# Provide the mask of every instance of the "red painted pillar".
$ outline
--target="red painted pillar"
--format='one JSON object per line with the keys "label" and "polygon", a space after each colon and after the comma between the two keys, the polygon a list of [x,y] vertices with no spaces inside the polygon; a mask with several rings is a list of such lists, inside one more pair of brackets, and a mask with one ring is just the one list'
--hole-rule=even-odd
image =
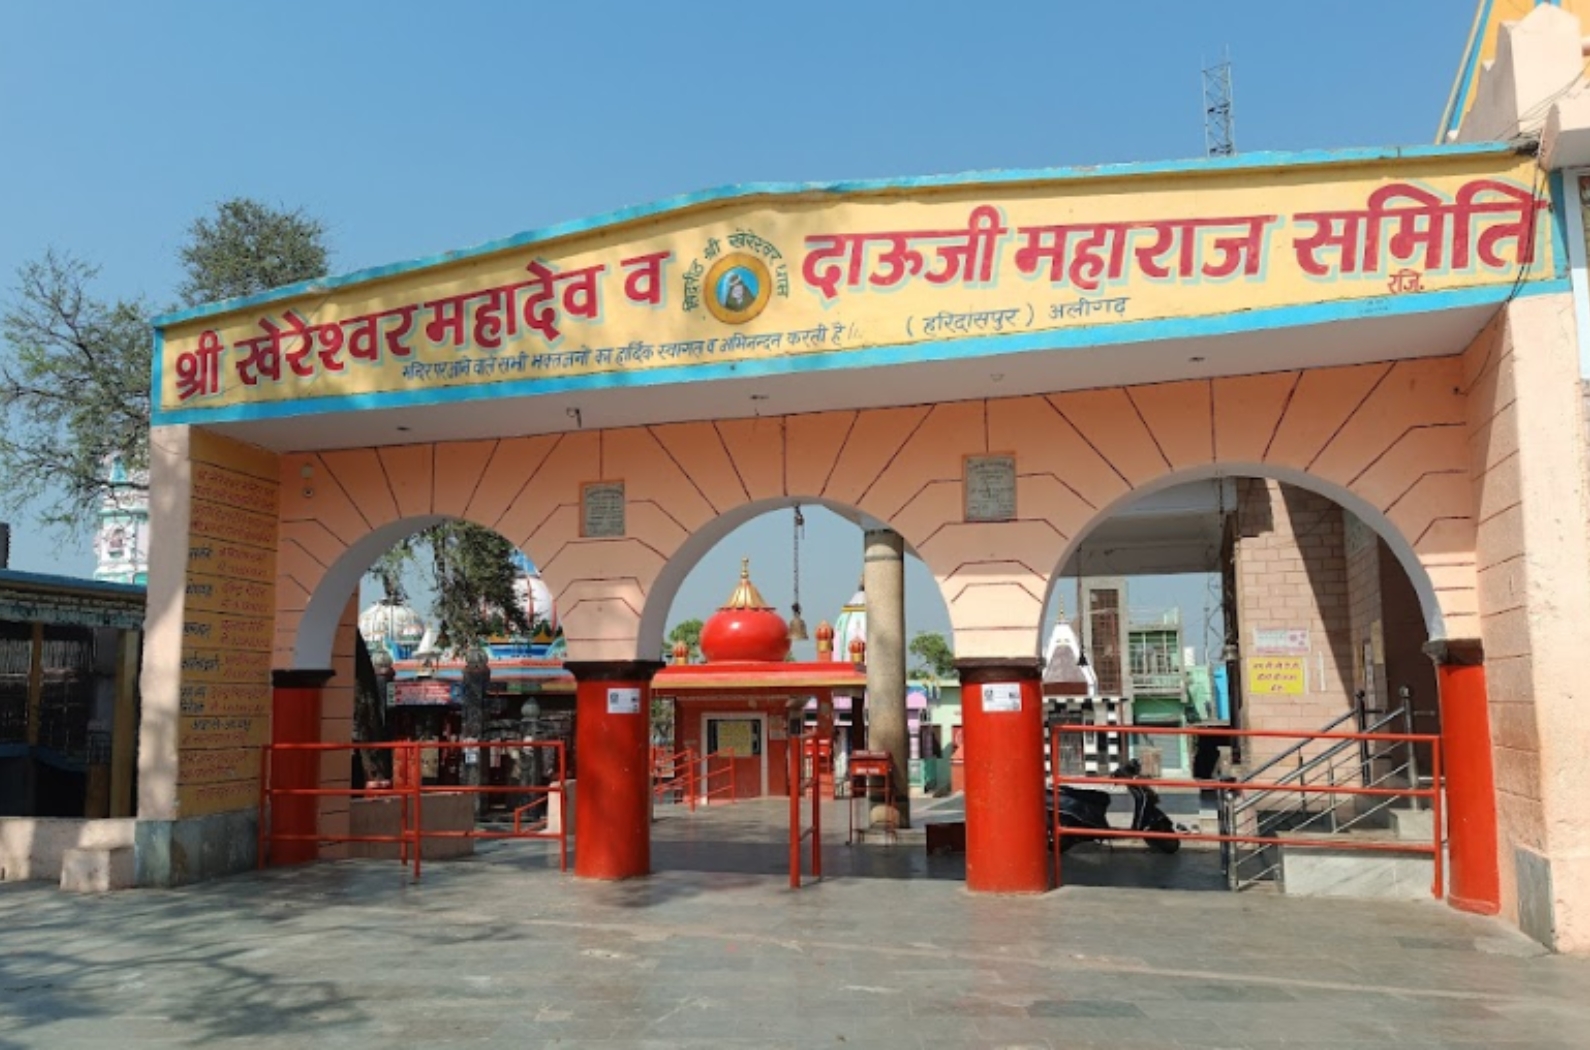
{"label": "red painted pillar", "polygon": [[577,680],[576,712],[575,875],[597,879],[622,879],[650,874],[650,681],[662,664],[651,660],[624,663],[573,662],[567,665]]}
{"label": "red painted pillar", "polygon": [[1448,641],[1432,642],[1426,649],[1436,659],[1439,696],[1449,858],[1448,903],[1462,910],[1489,915],[1500,911],[1500,894],[1496,795],[1483,654],[1479,641]]}
{"label": "red painted pillar", "polygon": [[1050,868],[1044,824],[1043,735],[1041,672],[1036,659],[962,660],[956,661],[962,688],[962,717],[965,742],[966,876],[968,890],[990,893],[1039,893],[1050,889]]}
{"label": "red painted pillar", "polygon": [[[321,689],[333,674],[329,671],[277,671],[273,676],[272,744],[313,743],[320,741]],[[315,789],[320,783],[320,753],[312,751],[273,751],[269,783],[273,789]],[[319,799],[314,796],[273,797],[270,801],[270,824],[272,834],[314,835],[318,832]],[[312,839],[269,843],[269,861],[274,865],[296,864],[314,860],[318,857],[318,844]]]}

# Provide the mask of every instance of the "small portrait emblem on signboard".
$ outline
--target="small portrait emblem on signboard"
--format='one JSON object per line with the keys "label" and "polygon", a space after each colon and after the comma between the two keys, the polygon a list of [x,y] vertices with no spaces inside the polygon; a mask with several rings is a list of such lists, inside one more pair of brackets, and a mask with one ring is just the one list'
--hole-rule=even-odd
{"label": "small portrait emblem on signboard", "polygon": [[743,252],[735,252],[718,259],[708,271],[704,283],[704,299],[709,312],[719,320],[729,324],[742,324],[758,316],[765,308],[772,294],[772,280],[765,264],[756,256]]}
{"label": "small portrait emblem on signboard", "polygon": [[744,324],[759,316],[774,298],[788,298],[790,291],[789,264],[776,245],[751,229],[737,229],[727,235],[710,237],[705,243],[701,257],[693,260],[683,274],[682,306],[687,315],[703,308],[718,321],[732,325]]}
{"label": "small portrait emblem on signboard", "polygon": [[614,482],[593,482],[582,485],[581,536],[587,538],[617,538],[626,535],[624,482]]}

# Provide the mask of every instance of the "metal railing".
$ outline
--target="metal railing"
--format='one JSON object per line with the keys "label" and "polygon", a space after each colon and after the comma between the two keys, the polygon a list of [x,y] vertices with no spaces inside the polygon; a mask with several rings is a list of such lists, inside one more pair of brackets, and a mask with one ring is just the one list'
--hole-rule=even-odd
{"label": "metal railing", "polygon": [[[1377,732],[1333,732],[1291,733],[1278,731],[1146,726],[1113,726],[1112,732],[1161,736],[1211,736],[1229,738],[1296,740],[1301,747],[1324,742],[1419,744],[1430,746],[1433,784],[1430,788],[1385,786],[1381,784],[1312,783],[1149,778],[1145,777],[1065,775],[1059,762],[1051,763],[1050,792],[1052,855],[1056,885],[1061,883],[1061,856],[1064,837],[1099,839],[1171,839],[1220,843],[1223,849],[1238,845],[1314,849],[1324,848],[1376,852],[1428,854],[1433,860],[1432,895],[1440,900],[1444,886],[1441,749],[1439,735]],[[1102,785],[1211,791],[1227,796],[1277,791],[1330,801],[1335,796],[1381,800],[1430,799],[1434,827],[1431,842],[1369,840],[1351,837],[1295,834],[1295,829],[1270,829],[1265,833],[1245,834],[1224,821],[1218,835],[1188,830],[1158,831],[1130,828],[1067,828],[1062,823],[1061,788],[1069,784],[1096,787]],[[1049,747],[1052,755],[1060,755],[1063,734],[1092,732],[1097,727],[1059,724],[1050,727]],[[1275,766],[1268,762],[1255,773]]]}
{"label": "metal railing", "polygon": [[[1221,793],[1220,819],[1223,830],[1234,831],[1247,823],[1260,837],[1280,831],[1337,835],[1366,827],[1405,797],[1415,810],[1422,802],[1422,795],[1390,796],[1355,802],[1354,811],[1344,816],[1338,803],[1302,789],[1322,783],[1377,788],[1400,784],[1413,789],[1420,786],[1410,710],[1406,707],[1384,712],[1367,712],[1360,696],[1355,708],[1259,765],[1235,782],[1238,790]],[[1223,855],[1223,868],[1231,889],[1240,890],[1261,881],[1276,881],[1282,872],[1278,853],[1267,847],[1246,849],[1235,843]],[[1334,733],[1350,721],[1357,724],[1356,737],[1335,740],[1319,750],[1320,735]],[[1278,788],[1256,791],[1255,782],[1273,770],[1285,770],[1271,779]],[[1402,730],[1389,740],[1382,735],[1397,723]]]}
{"label": "metal railing", "polygon": [[[423,846],[426,839],[541,839],[558,841],[560,871],[566,871],[568,858],[567,765],[562,741],[402,741],[377,743],[279,743],[262,745],[258,817],[257,864],[261,869],[269,864],[273,844],[295,842],[316,844],[361,843],[397,845],[399,861],[412,865],[414,879],[420,878]],[[397,834],[341,834],[316,826],[313,833],[277,831],[272,824],[273,805],[279,800],[328,798],[392,798],[401,801]],[[276,758],[285,754],[385,751],[392,752],[394,777],[390,787],[283,787],[274,782]],[[497,785],[425,785],[420,774],[422,750],[458,750],[473,751],[478,767],[482,752],[497,750],[515,754],[521,765],[534,760],[537,769],[551,767],[552,783]],[[467,829],[426,829],[423,824],[424,799],[442,796],[538,796],[513,808],[512,830],[495,830],[472,819]],[[559,819],[556,830],[549,828],[554,795]],[[527,813],[539,807],[544,813],[539,819],[526,819]],[[542,765],[541,755],[551,753],[552,762]]]}
{"label": "metal railing", "polygon": [[737,788],[734,755],[721,752],[712,752],[704,757],[702,764],[701,789],[702,804],[709,805],[716,799],[722,800],[732,803],[737,799]]}
{"label": "metal railing", "polygon": [[[800,889],[802,885],[801,842],[810,840],[810,874],[819,880],[822,876],[821,837],[821,765],[816,756],[816,732],[811,732],[790,738],[788,749],[788,774],[790,817],[789,853],[791,889]],[[801,801],[810,796],[810,823],[804,830],[801,826]]]}
{"label": "metal railing", "polygon": [[653,797],[658,800],[667,799],[675,803],[685,802],[693,813],[697,800],[697,771],[698,759],[693,749],[687,748],[674,753],[665,748],[652,747],[652,771]]}

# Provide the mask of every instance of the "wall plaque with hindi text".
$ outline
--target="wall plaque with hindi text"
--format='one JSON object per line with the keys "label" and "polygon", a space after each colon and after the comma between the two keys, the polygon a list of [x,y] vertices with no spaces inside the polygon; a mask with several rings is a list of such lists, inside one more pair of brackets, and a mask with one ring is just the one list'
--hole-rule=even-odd
{"label": "wall plaque with hindi text", "polygon": [[623,482],[595,482],[585,484],[582,488],[582,521],[581,536],[588,538],[617,538],[625,535],[625,491]]}
{"label": "wall plaque with hindi text", "polygon": [[1010,521],[1016,517],[1016,468],[1014,455],[993,455],[989,456],[967,456],[964,461],[964,492],[965,496],[964,519],[970,522]]}

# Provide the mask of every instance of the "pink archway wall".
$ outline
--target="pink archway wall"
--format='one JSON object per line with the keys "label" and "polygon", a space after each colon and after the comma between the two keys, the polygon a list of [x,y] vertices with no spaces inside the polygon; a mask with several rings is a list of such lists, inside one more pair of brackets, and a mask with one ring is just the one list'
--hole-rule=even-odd
{"label": "pink archway wall", "polygon": [[[856,519],[888,523],[933,572],[949,613],[959,659],[1033,659],[1039,651],[1045,602],[1059,566],[1081,536],[1124,504],[1168,484],[1223,473],[1267,476],[1302,484],[1334,498],[1384,535],[1421,594],[1431,638],[1478,638],[1474,510],[1460,357],[1452,357],[908,407],[674,424],[488,440],[282,455],[275,665],[279,671],[333,671],[319,695],[321,740],[351,740],[353,629],[358,579],[380,553],[406,533],[450,517],[491,527],[534,559],[558,602],[571,660],[618,669],[656,658],[676,589],[701,556],[733,528],[759,513],[797,501],[824,503]],[[997,524],[963,522],[964,456],[1013,452],[1018,472],[1017,519]],[[626,534],[621,540],[580,537],[581,484],[601,480],[625,482]],[[590,872],[606,876],[650,870],[642,835]],[[348,820],[344,802],[327,798],[320,804],[319,826],[330,831]],[[345,763],[322,767],[321,786],[346,785]],[[1036,870],[1004,889],[1037,887],[1043,876]]]}
{"label": "pink archway wall", "polygon": [[[574,432],[555,435],[283,455],[275,665],[279,669],[330,669],[335,628],[346,625],[358,579],[376,555],[401,535],[442,518],[462,518],[493,528],[535,559],[559,603],[571,660],[651,660],[660,649],[665,616],[684,574],[715,541],[758,512],[801,500],[850,509],[897,529],[935,575],[948,611],[962,658],[1032,657],[1038,650],[1044,604],[1057,566],[1088,529],[1128,501],[1171,483],[1219,474],[1270,476],[1310,487],[1336,499],[1380,531],[1404,563],[1424,603],[1431,637],[1478,638],[1474,510],[1460,357],[1453,357],[920,406]],[[965,455],[1014,453],[1018,472],[1018,517],[999,524],[964,523],[961,480]],[[580,484],[601,479],[625,482],[627,534],[623,539],[582,539],[579,527]]]}

